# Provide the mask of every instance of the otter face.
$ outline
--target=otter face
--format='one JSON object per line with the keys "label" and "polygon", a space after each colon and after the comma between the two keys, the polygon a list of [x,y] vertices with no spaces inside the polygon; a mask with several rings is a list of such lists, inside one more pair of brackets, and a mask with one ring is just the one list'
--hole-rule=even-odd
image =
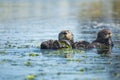
{"label": "otter face", "polygon": [[99,30],[97,37],[98,38],[107,39],[112,37],[112,32],[108,29],[104,29],[100,31]]}
{"label": "otter face", "polygon": [[60,32],[58,37],[60,41],[64,40],[68,40],[73,41],[73,35],[71,31],[67,30],[64,30]]}

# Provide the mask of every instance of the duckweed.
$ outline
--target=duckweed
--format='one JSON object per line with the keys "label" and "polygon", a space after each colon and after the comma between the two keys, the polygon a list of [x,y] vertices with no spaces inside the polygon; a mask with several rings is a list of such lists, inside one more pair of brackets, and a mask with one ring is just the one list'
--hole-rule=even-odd
{"label": "duckweed", "polygon": [[24,65],[27,66],[31,66],[31,62],[25,62]]}
{"label": "duckweed", "polygon": [[2,64],[8,61],[6,60],[2,60],[1,62],[0,60],[0,64]]}
{"label": "duckweed", "polygon": [[30,45],[25,45],[25,48],[30,48]]}
{"label": "duckweed", "polygon": [[73,51],[74,53],[78,53],[82,54],[86,52],[84,50],[74,49]]}
{"label": "duckweed", "polygon": [[0,64],[6,63],[9,62],[9,63],[14,61],[10,60],[11,59],[2,59],[4,60],[0,60]]}
{"label": "duckweed", "polygon": [[26,79],[29,80],[35,80],[36,76],[37,75],[31,74],[29,75],[28,75]]}
{"label": "duckweed", "polygon": [[79,72],[85,72],[85,69],[83,68],[79,70],[81,71]]}
{"label": "duckweed", "polygon": [[18,46],[16,47],[18,48],[30,48],[30,45],[20,45]]}
{"label": "duckweed", "polygon": [[9,44],[8,47],[11,48],[12,46],[13,45]]}
{"label": "duckweed", "polygon": [[4,51],[0,51],[0,54],[7,54],[7,51],[5,49]]}
{"label": "duckweed", "polygon": [[22,48],[22,46],[18,46],[17,48]]}
{"label": "duckweed", "polygon": [[85,51],[81,50],[80,53],[85,53]]}
{"label": "duckweed", "polygon": [[114,75],[112,76],[119,77],[120,77],[120,74],[116,72],[112,74]]}
{"label": "duckweed", "polygon": [[82,62],[82,60],[78,59],[68,59],[68,61],[73,61],[78,62]]}
{"label": "duckweed", "polygon": [[32,53],[28,55],[32,57],[38,56],[40,55],[36,53]]}

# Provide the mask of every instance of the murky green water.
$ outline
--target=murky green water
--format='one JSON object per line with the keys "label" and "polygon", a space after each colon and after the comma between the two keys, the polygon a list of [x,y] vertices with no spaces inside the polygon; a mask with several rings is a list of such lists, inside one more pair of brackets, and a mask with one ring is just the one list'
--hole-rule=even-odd
{"label": "murky green water", "polygon": [[[13,9],[12,13],[11,14],[4,12],[2,13],[7,13],[2,16],[1,18],[0,27],[0,80],[54,80],[119,80],[120,78],[120,24],[119,24],[114,23],[110,20],[108,18],[106,22],[99,21],[101,22],[96,22],[90,21],[90,19],[86,21],[80,19],[76,14],[79,8],[76,4],[78,0],[69,1],[69,3],[62,1],[57,2],[56,0],[54,6],[53,4],[54,0],[46,5],[48,5],[52,7],[42,7],[40,10],[37,6],[34,11],[34,7],[30,7],[29,3],[31,4],[34,2],[38,7],[40,3],[44,6],[45,2],[41,0],[38,4],[37,0],[32,2],[28,0],[25,4],[25,11],[21,6],[23,2],[18,1],[22,3],[18,6],[12,4],[11,9],[10,8],[6,8],[6,3],[2,8],[1,6],[1,10],[12,9]],[[58,33],[62,30],[67,29],[72,31],[73,32],[75,41],[84,40],[91,42],[96,38],[96,35],[99,30],[104,29],[104,28],[108,28],[112,30],[113,34],[113,41],[115,45],[112,51],[111,57],[102,57],[98,54],[96,50],[85,51],[81,50],[74,50],[70,49],[66,50],[58,50],[54,51],[50,50],[41,50],[40,47],[40,43],[43,41],[51,39],[57,39]],[[58,6],[59,2],[60,2],[62,3],[60,4],[65,6],[64,7]],[[66,6],[66,3],[68,4],[71,6]],[[19,10],[15,14],[16,11],[13,10]],[[24,15],[23,15],[22,11],[26,14]],[[7,2],[11,3],[11,0]],[[19,12],[18,12],[20,9],[21,11]],[[7,17],[8,15],[8,19],[7,21]],[[30,11],[31,9],[31,12],[27,12]]]}

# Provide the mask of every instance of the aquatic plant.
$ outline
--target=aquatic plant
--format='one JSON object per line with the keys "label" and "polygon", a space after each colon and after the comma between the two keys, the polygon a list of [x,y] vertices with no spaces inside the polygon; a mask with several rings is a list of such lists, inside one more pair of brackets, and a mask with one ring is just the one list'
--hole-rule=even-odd
{"label": "aquatic plant", "polygon": [[25,48],[30,48],[30,45],[25,45],[24,49]]}
{"label": "aquatic plant", "polygon": [[27,76],[26,79],[27,80],[35,80],[35,79],[37,76],[33,74],[31,74]]}
{"label": "aquatic plant", "polygon": [[0,54],[7,54],[7,51],[5,49],[4,51],[0,51]]}
{"label": "aquatic plant", "polygon": [[1,64],[8,62],[8,60],[4,59],[5,60],[1,60],[0,63]]}
{"label": "aquatic plant", "polygon": [[113,76],[117,77],[120,77],[120,73],[116,72],[115,73],[114,71]]}
{"label": "aquatic plant", "polygon": [[38,56],[40,55],[36,53],[30,53],[29,56],[33,57]]}
{"label": "aquatic plant", "polygon": [[79,59],[75,59],[71,58],[72,59],[68,59],[68,61],[73,61],[78,62],[82,62],[84,60]]}
{"label": "aquatic plant", "polygon": [[30,48],[30,45],[20,45],[18,46],[16,47],[18,48]]}
{"label": "aquatic plant", "polygon": [[62,44],[60,45],[63,45],[67,48],[71,48],[72,50],[72,46],[69,44],[63,41],[59,42]]}
{"label": "aquatic plant", "polygon": [[25,62],[24,65],[27,66],[31,66],[32,63],[30,62]]}
{"label": "aquatic plant", "polygon": [[79,72],[85,72],[85,69],[83,68],[79,70],[81,71]]}

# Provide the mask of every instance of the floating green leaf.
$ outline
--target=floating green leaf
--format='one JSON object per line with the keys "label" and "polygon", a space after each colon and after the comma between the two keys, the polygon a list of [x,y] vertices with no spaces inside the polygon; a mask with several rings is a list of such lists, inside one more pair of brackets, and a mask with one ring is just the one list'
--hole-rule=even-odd
{"label": "floating green leaf", "polygon": [[31,66],[31,62],[25,62],[24,65],[27,66]]}
{"label": "floating green leaf", "polygon": [[82,72],[84,72],[86,70],[83,68],[79,70]]}
{"label": "floating green leaf", "polygon": [[28,55],[32,57],[38,56],[40,55],[36,53],[32,53]]}
{"label": "floating green leaf", "polygon": [[5,49],[4,51],[0,51],[0,54],[7,54],[7,51]]}
{"label": "floating green leaf", "polygon": [[27,80],[35,80],[36,76],[37,75],[31,74],[27,76]]}

